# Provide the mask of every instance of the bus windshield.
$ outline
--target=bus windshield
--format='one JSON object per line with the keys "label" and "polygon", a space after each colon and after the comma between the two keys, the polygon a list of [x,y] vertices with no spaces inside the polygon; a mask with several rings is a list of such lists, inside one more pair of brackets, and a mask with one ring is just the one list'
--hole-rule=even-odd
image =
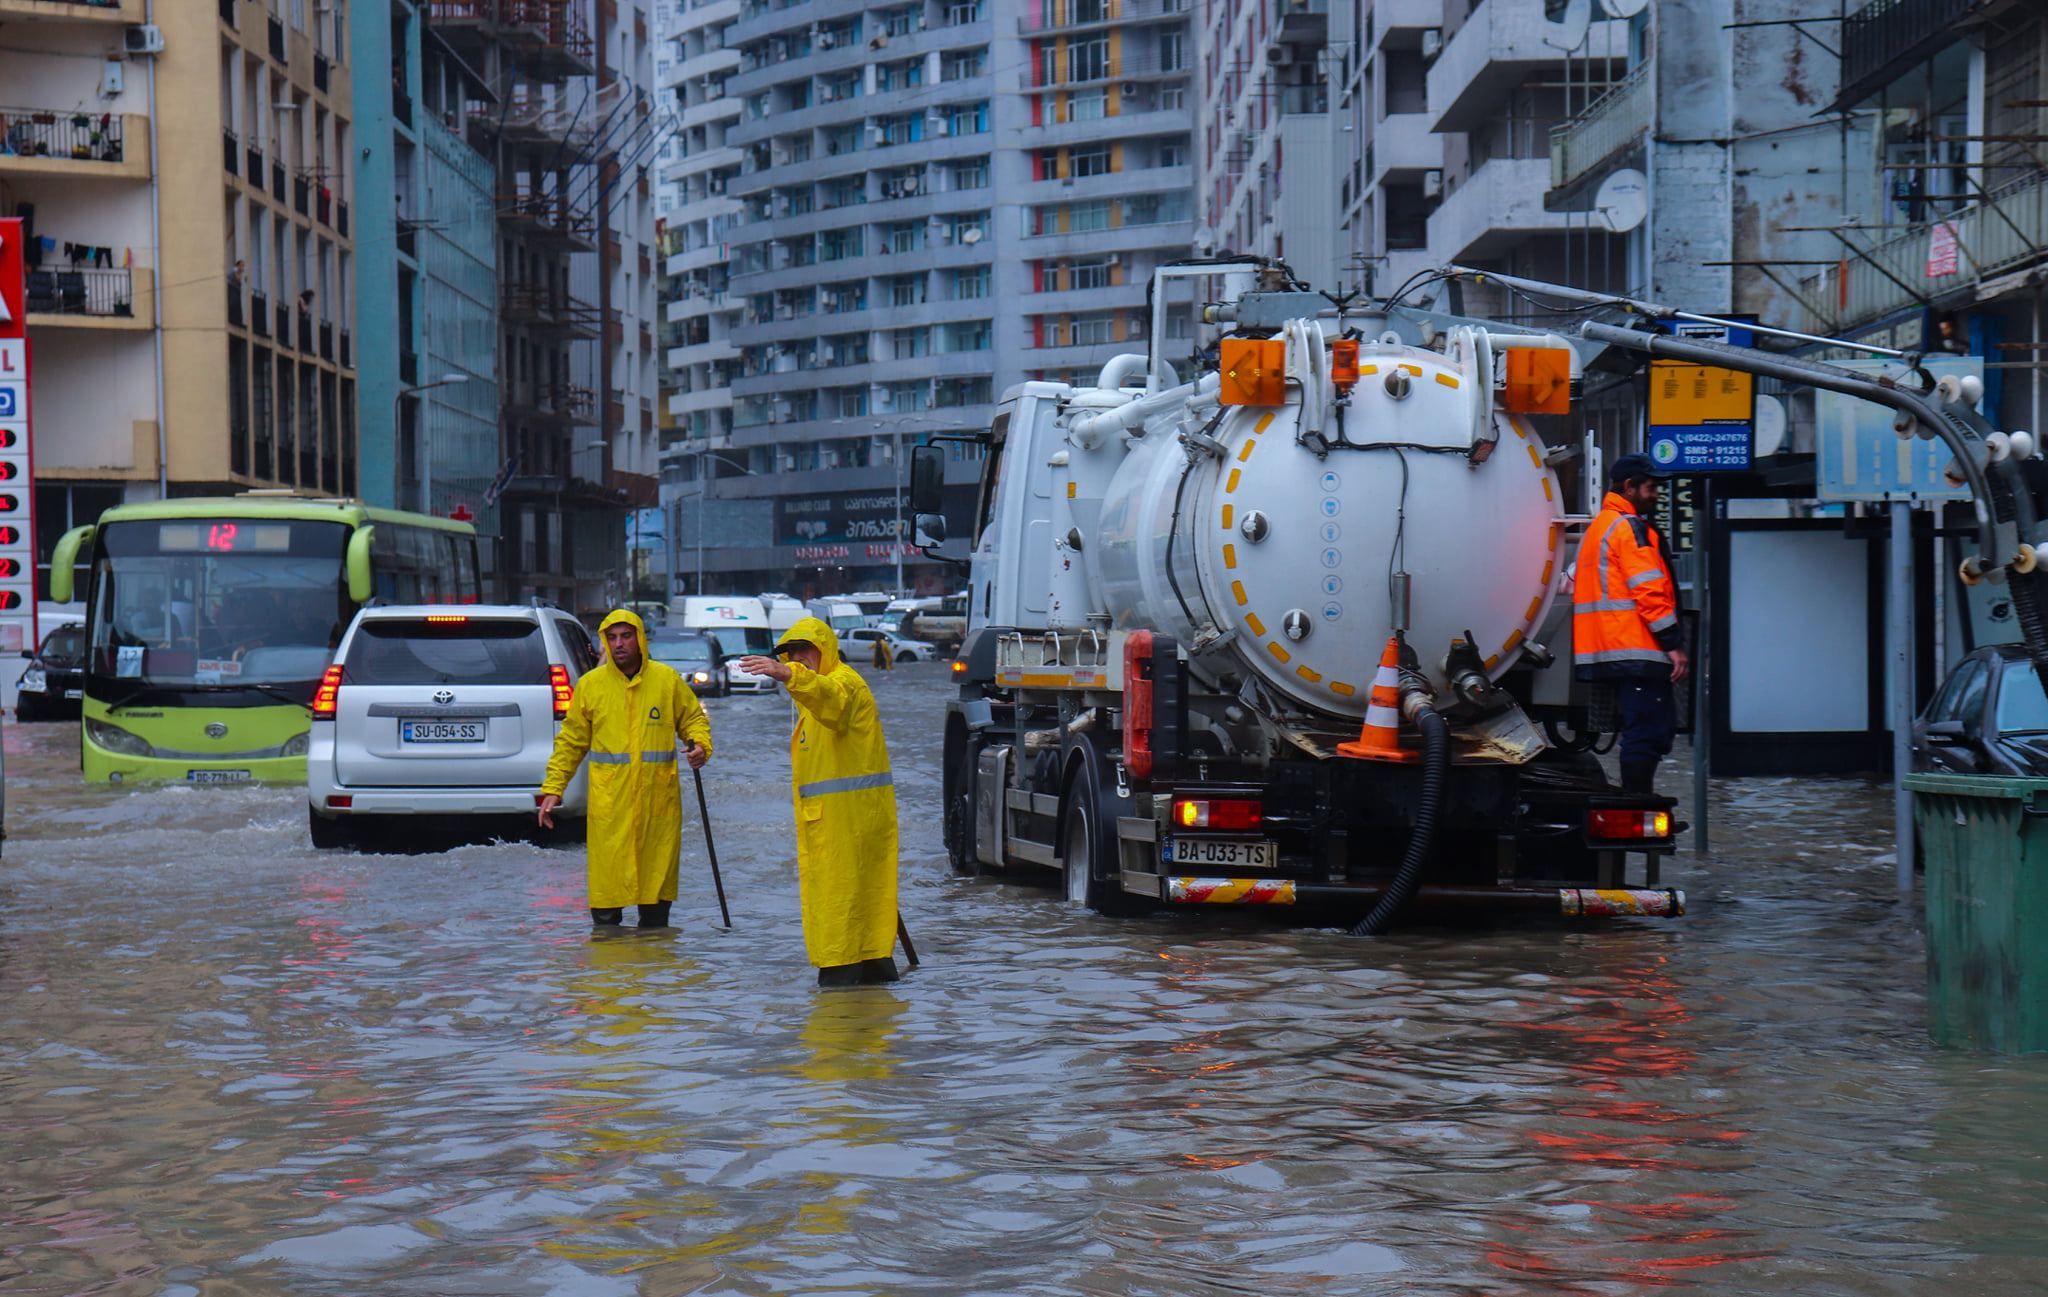
{"label": "bus windshield", "polygon": [[350,528],[343,523],[296,520],[200,518],[114,522],[101,528],[93,591],[89,676],[141,685],[176,688],[282,686],[309,699],[339,636],[349,607],[341,574]]}

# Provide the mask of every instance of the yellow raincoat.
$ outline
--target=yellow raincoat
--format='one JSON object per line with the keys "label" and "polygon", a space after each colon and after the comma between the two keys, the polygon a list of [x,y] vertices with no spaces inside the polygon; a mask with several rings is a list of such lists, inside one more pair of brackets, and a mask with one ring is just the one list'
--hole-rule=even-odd
{"label": "yellow raincoat", "polygon": [[559,796],[587,754],[590,765],[588,822],[588,880],[590,909],[610,909],[676,899],[681,820],[678,737],[712,751],[710,723],[698,700],[677,671],[649,656],[644,625],[637,615],[621,610],[607,615],[599,633],[615,624],[631,624],[643,654],[640,672],[630,679],[609,658],[578,681],[540,792]]}
{"label": "yellow raincoat", "polygon": [[815,967],[828,968],[889,957],[896,939],[898,828],[890,762],[876,705],[865,681],[841,659],[837,635],[822,620],[807,616],[784,633],[777,644],[803,640],[818,647],[823,660],[817,673],[790,659],[792,675],[785,688],[800,712],[790,742],[802,913],[808,956]]}

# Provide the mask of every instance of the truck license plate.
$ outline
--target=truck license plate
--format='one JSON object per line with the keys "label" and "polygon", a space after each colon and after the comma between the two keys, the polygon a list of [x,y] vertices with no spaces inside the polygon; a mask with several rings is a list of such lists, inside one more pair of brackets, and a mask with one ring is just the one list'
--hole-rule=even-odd
{"label": "truck license plate", "polygon": [[484,721],[457,722],[416,719],[406,719],[401,722],[401,740],[406,743],[478,743],[484,741]]}
{"label": "truck license plate", "polygon": [[1277,844],[1271,841],[1216,839],[1184,836],[1167,838],[1165,854],[1167,864],[1210,865],[1256,869],[1271,869],[1277,866]]}
{"label": "truck license plate", "polygon": [[227,770],[188,770],[186,777],[189,783],[197,785],[230,784],[246,783],[251,781],[251,772],[245,769],[231,769]]}

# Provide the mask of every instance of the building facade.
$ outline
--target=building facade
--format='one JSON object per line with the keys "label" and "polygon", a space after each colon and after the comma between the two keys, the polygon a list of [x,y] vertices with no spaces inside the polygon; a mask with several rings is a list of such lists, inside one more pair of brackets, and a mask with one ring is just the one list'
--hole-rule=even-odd
{"label": "building facade", "polygon": [[[353,143],[347,25],[334,10],[223,0],[214,5],[55,4],[13,0],[0,6],[0,83],[8,87],[0,134],[0,212],[24,217],[30,229],[29,325],[36,367],[38,505],[43,562],[57,534],[122,500],[265,487],[338,495],[354,491],[358,474],[350,153]],[[127,55],[128,33],[153,18],[152,52]]]}
{"label": "building facade", "polygon": [[[679,404],[689,415],[725,408],[711,380],[730,377],[730,422],[724,446],[713,445],[717,419],[686,427],[670,453],[672,494],[686,505],[677,530],[678,567],[712,590],[841,591],[896,583],[949,590],[958,578],[905,547],[900,485],[908,452],[920,439],[986,429],[1004,388],[1027,377],[1087,377],[1113,354],[1143,347],[1145,286],[1153,264],[1187,255],[1193,234],[1188,16],[1171,0],[1045,0],[1016,6],[964,0],[862,5],[743,1],[712,56],[739,116],[705,111],[726,130],[721,144],[706,130],[678,172],[703,182],[702,228],[670,264],[683,277],[711,259],[713,222],[722,219],[729,335],[713,336],[713,316],[670,355],[672,369],[693,383]],[[978,476],[977,445],[955,441],[949,478],[962,490]],[[691,546],[690,499],[709,521],[708,545]],[[738,210],[710,204],[719,183]]]}

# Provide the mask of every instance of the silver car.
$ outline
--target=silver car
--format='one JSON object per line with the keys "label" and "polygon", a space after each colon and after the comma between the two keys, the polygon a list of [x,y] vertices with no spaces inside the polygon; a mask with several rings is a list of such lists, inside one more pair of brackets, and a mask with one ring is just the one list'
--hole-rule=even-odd
{"label": "silver car", "polygon": [[[315,847],[347,847],[364,827],[406,816],[531,816],[555,738],[578,680],[601,661],[588,632],[568,613],[540,605],[365,606],[348,626],[314,696],[308,759],[309,830]],[[579,769],[557,811],[579,827],[586,805],[586,774]]]}

